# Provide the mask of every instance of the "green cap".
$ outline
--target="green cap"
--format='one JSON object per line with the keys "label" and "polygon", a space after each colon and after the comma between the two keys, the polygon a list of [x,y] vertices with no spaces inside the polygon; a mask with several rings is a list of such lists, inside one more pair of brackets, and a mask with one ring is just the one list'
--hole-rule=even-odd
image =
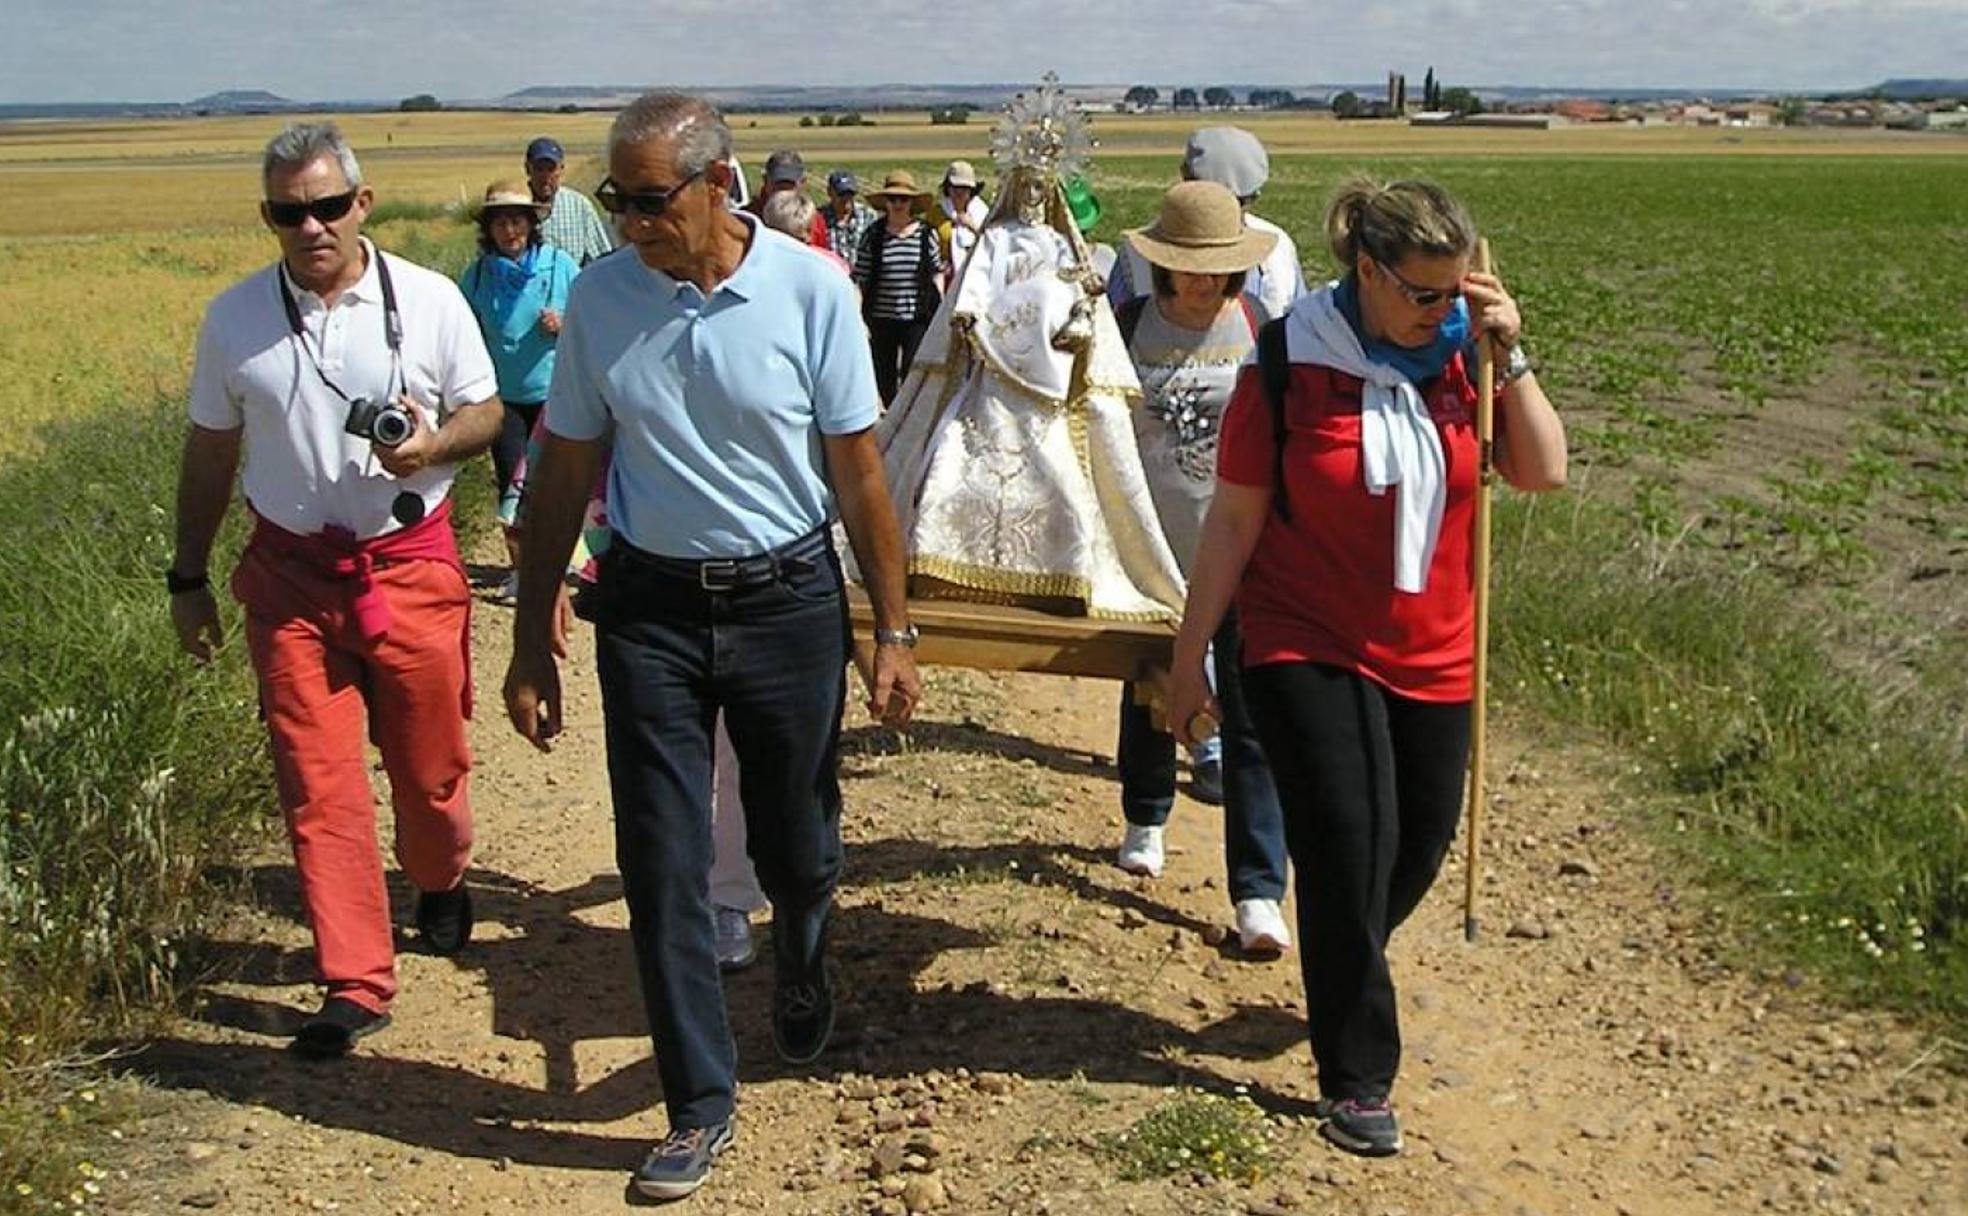
{"label": "green cap", "polygon": [[1084,177],[1075,176],[1067,180],[1064,187],[1067,204],[1076,226],[1083,233],[1089,232],[1097,225],[1101,217],[1101,206]]}

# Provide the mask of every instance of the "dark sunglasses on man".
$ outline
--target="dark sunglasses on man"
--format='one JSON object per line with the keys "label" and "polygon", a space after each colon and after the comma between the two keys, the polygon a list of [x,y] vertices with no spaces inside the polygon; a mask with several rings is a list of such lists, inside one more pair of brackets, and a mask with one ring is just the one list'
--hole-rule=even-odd
{"label": "dark sunglasses on man", "polygon": [[660,216],[671,206],[678,195],[704,174],[701,170],[689,175],[667,190],[625,191],[610,177],[603,180],[595,191],[595,200],[606,210],[612,214],[632,213],[649,218]]}
{"label": "dark sunglasses on man", "polygon": [[340,220],[352,209],[359,193],[359,187],[339,195],[323,197],[305,201],[285,201],[265,200],[263,204],[268,219],[276,226],[286,228],[298,227],[310,216],[322,224],[328,224]]}

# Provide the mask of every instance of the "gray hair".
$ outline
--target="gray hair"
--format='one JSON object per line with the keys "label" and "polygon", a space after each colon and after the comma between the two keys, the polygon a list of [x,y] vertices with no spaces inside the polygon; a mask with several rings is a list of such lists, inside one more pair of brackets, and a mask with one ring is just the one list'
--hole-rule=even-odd
{"label": "gray hair", "polygon": [[609,132],[609,154],[620,148],[662,140],[670,143],[678,173],[686,177],[704,172],[712,162],[729,160],[734,152],[731,131],[715,108],[701,98],[677,93],[653,92],[638,97],[618,114]]}
{"label": "gray hair", "polygon": [[361,171],[355,154],[337,125],[332,122],[291,123],[267,143],[263,157],[263,180],[278,168],[303,166],[321,158],[332,158],[339,166],[350,189],[362,185]]}
{"label": "gray hair", "polygon": [[817,212],[816,205],[800,190],[788,189],[776,192],[767,197],[760,208],[760,218],[765,225],[804,243],[808,240],[812,222]]}

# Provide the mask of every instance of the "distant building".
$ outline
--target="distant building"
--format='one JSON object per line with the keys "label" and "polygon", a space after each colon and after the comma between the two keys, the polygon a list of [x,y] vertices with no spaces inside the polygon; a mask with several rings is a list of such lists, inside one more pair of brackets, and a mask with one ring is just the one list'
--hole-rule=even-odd
{"label": "distant building", "polygon": [[1722,110],[1723,124],[1732,127],[1766,128],[1776,125],[1780,111],[1777,106],[1760,102],[1733,103]]}
{"label": "distant building", "polygon": [[1846,127],[1870,127],[1879,125],[1881,118],[1879,103],[1867,100],[1849,100],[1817,103],[1806,109],[1806,123],[1815,126]]}
{"label": "distant building", "polygon": [[1577,123],[1610,121],[1614,116],[1613,107],[1606,102],[1592,99],[1574,98],[1558,102],[1553,108],[1553,112],[1569,121]]}
{"label": "distant building", "polygon": [[1487,112],[1460,117],[1451,111],[1430,111],[1409,116],[1410,126],[1468,127],[1528,130],[1547,130],[1569,125],[1569,120],[1556,113],[1511,113]]}

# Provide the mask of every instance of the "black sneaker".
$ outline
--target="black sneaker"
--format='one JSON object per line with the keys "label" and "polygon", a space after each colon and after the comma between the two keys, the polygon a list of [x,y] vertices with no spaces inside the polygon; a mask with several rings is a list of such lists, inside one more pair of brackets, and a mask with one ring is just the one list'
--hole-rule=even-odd
{"label": "black sneaker", "polygon": [[1221,761],[1213,759],[1192,764],[1191,772],[1190,795],[1197,800],[1212,805],[1222,805],[1224,798],[1223,774]]}
{"label": "black sneaker", "polygon": [[301,1024],[292,1041],[291,1050],[297,1055],[310,1059],[331,1059],[346,1055],[358,1040],[385,1028],[391,1021],[389,1014],[374,1012],[347,998],[329,997],[318,1012]]}
{"label": "black sneaker", "polygon": [[1341,1148],[1361,1156],[1382,1157],[1396,1155],[1403,1147],[1398,1122],[1387,1098],[1373,1099],[1327,1099],[1319,1103],[1320,1132],[1327,1140]]}
{"label": "black sneaker", "polygon": [[634,1175],[632,1185],[639,1194],[652,1199],[673,1200],[684,1198],[700,1188],[708,1178],[716,1159],[733,1141],[733,1121],[728,1119],[711,1127],[673,1130],[654,1147]]}
{"label": "black sneaker", "polygon": [[469,940],[474,921],[472,903],[468,888],[461,882],[448,892],[420,892],[414,922],[431,953],[441,956],[451,956],[460,952]]}
{"label": "black sneaker", "polygon": [[814,976],[791,982],[783,970],[775,989],[772,1022],[772,1035],[775,1048],[785,1062],[798,1065],[810,1064],[824,1051],[833,1030],[835,1013],[830,983],[823,963]]}

